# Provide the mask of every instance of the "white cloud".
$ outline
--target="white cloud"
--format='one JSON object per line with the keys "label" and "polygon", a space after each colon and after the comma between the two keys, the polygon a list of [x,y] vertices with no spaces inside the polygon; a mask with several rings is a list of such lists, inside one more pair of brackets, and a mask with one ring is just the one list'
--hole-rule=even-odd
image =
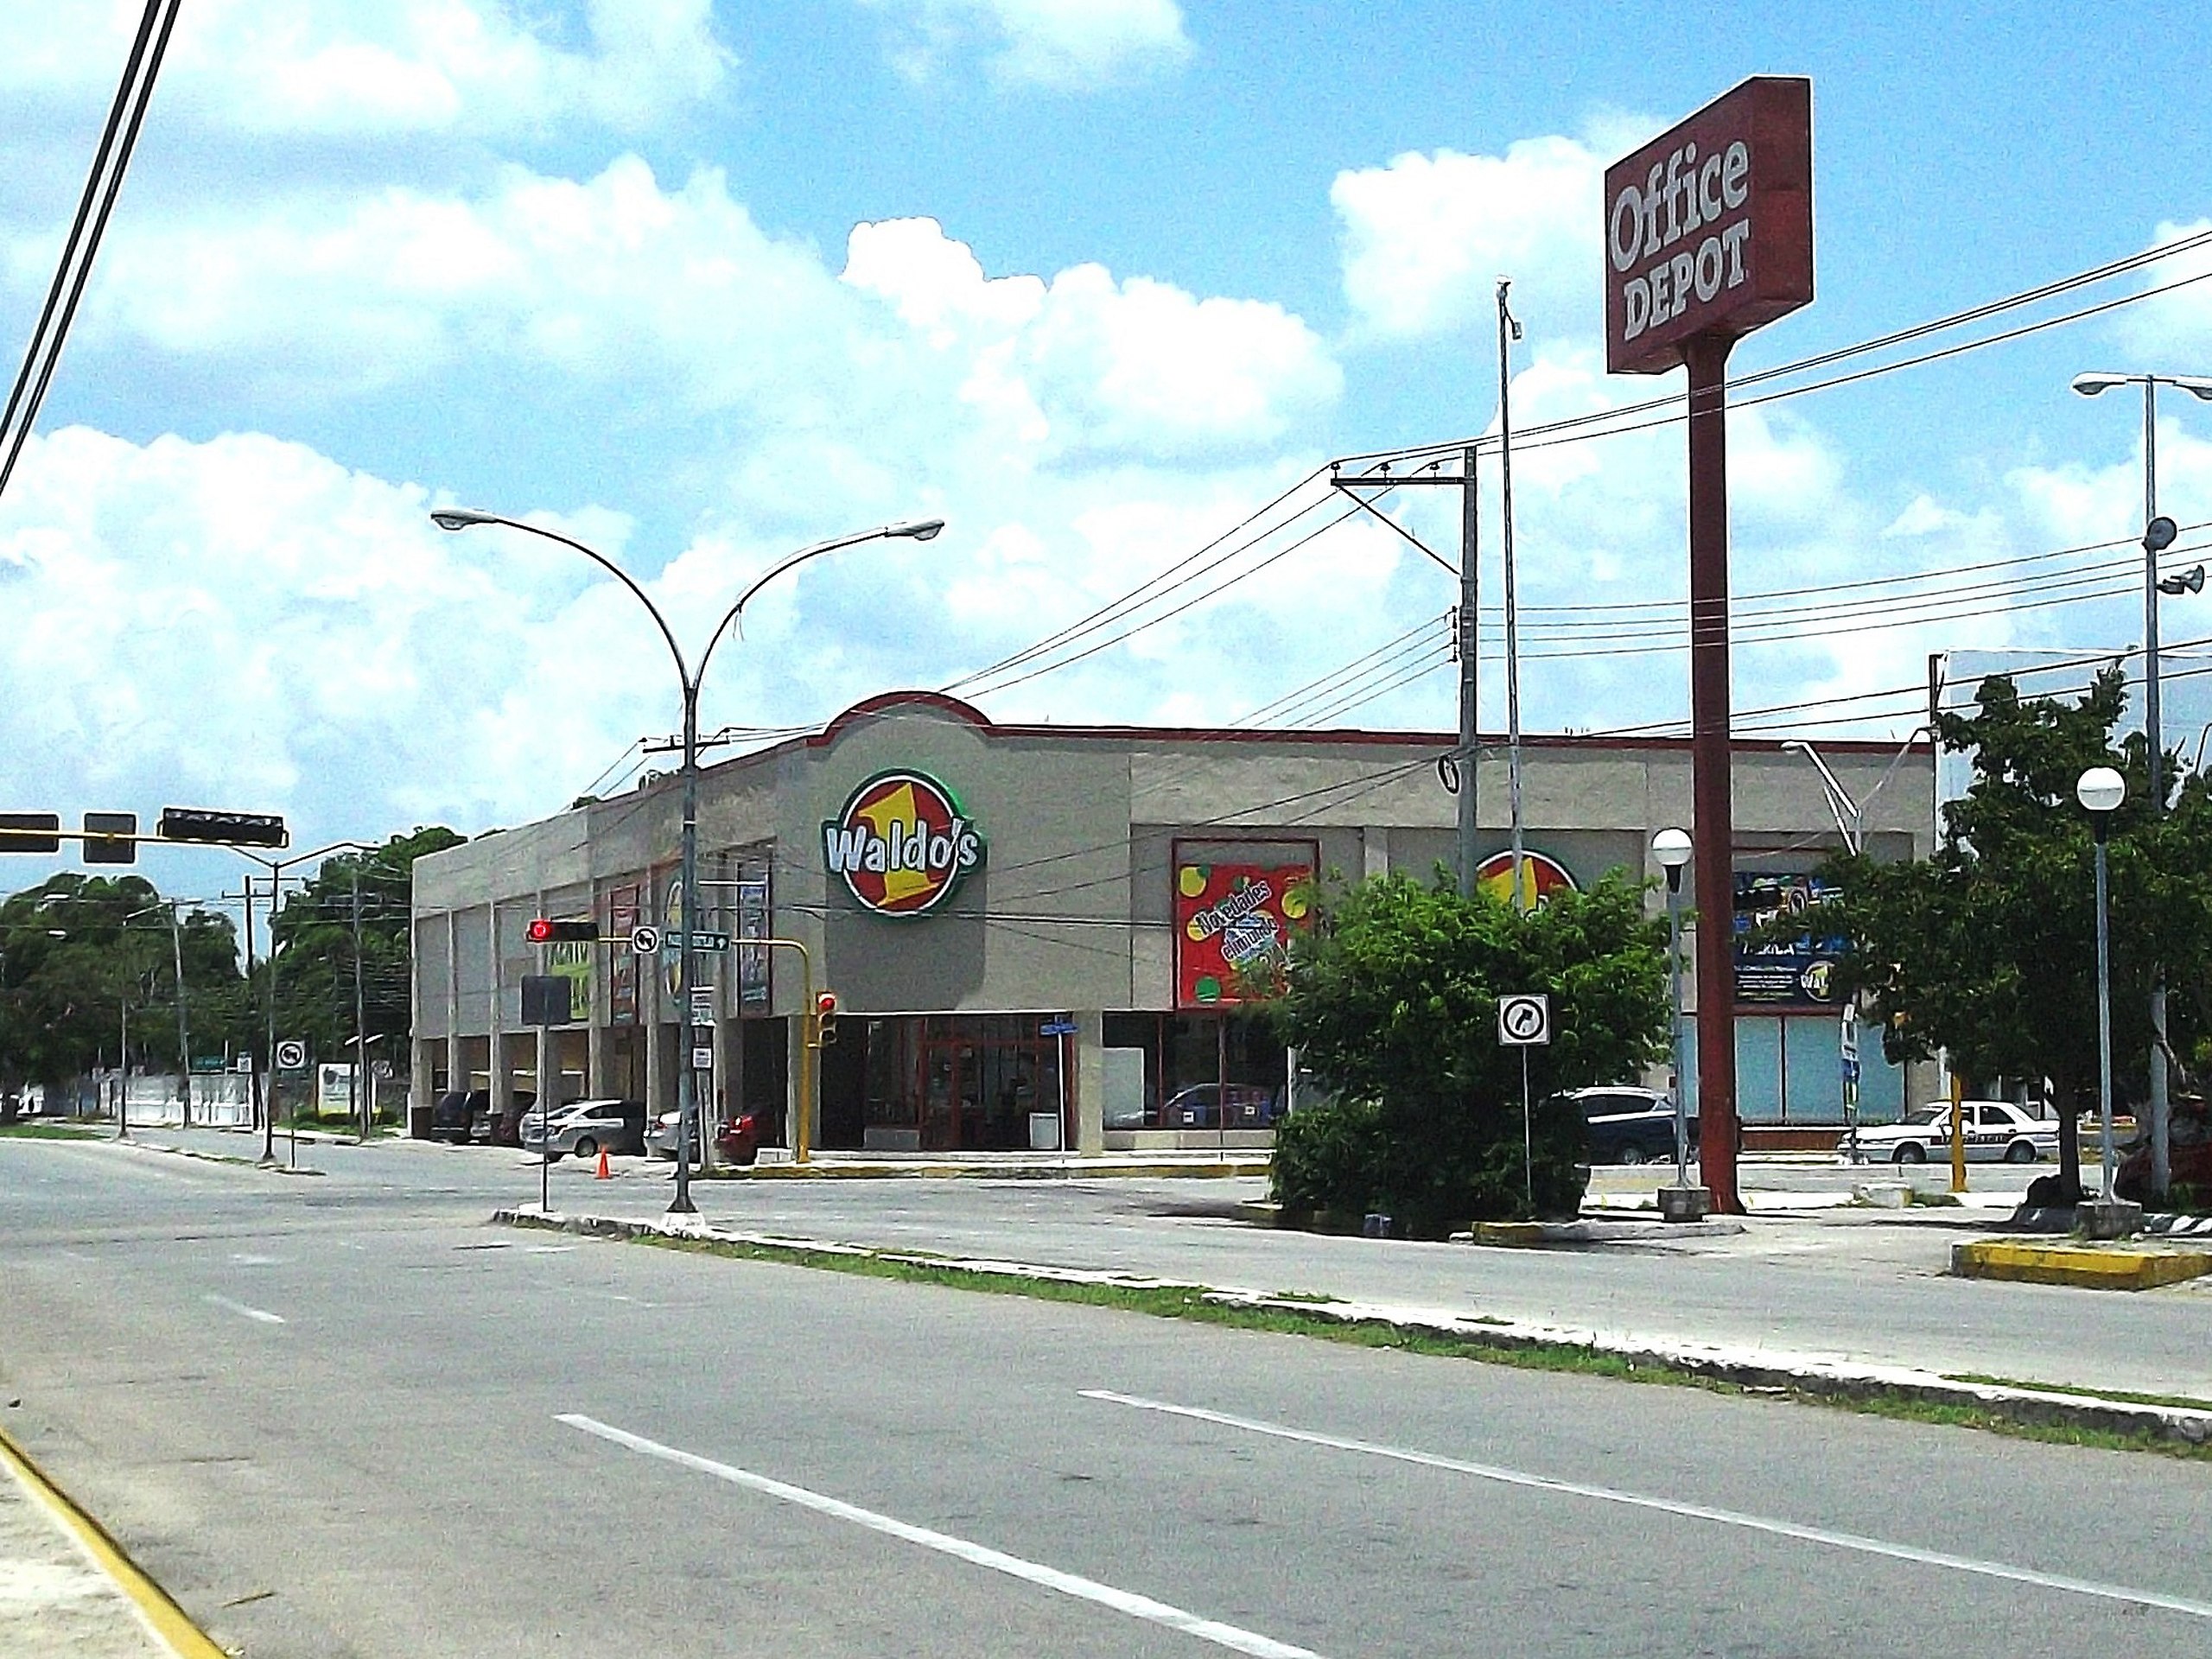
{"label": "white cloud", "polygon": [[1600,188],[1605,159],[1582,141],[1554,136],[1517,141],[1499,157],[1449,151],[1402,154],[1386,165],[1340,172],[1330,194],[1341,224],[1344,289],[1363,330],[1377,336],[1414,339],[1450,332],[1492,314],[1496,278],[1513,276],[1516,309],[1533,327],[1596,333],[1600,268]]}
{"label": "white cloud", "polygon": [[[2156,263],[2145,274],[2144,285],[2148,289],[2171,289],[2174,291],[2140,302],[2120,314],[2117,332],[2126,352],[2154,360],[2162,372],[2181,372],[2198,366],[2206,353],[2212,350],[2212,245]],[[2189,224],[2161,223],[2152,241],[2153,246],[2212,232],[2212,219],[2199,219]]]}
{"label": "white cloud", "polygon": [[997,80],[1066,91],[1089,91],[1173,70],[1188,60],[1193,51],[1176,0],[864,0],[899,19],[892,58],[903,73],[920,79],[939,72],[947,59],[978,43],[989,52],[988,68]]}
{"label": "white cloud", "polygon": [[[370,134],[457,131],[490,133],[533,130],[579,116],[626,128],[641,125],[674,103],[703,97],[718,85],[729,57],[712,35],[710,0],[588,0],[583,9],[590,49],[565,49],[534,21],[535,8],[500,0],[189,0],[181,13],[155,98],[165,120],[187,116],[244,133]],[[0,92],[105,98],[121,73],[143,7],[134,0],[48,0],[0,10]]]}

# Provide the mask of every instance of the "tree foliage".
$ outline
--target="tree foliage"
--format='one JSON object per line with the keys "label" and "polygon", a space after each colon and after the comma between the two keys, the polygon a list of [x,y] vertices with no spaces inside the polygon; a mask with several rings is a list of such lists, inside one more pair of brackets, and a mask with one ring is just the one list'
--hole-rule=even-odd
{"label": "tree foliage", "polygon": [[[1427,885],[1398,874],[1320,891],[1314,925],[1295,941],[1286,989],[1270,1006],[1285,1039],[1338,1102],[1296,1114],[1284,1127],[1277,1148],[1277,1195],[1287,1205],[1384,1210],[1417,1235],[1440,1236],[1476,1219],[1574,1211],[1582,1192],[1583,1120],[1560,1091],[1631,1078],[1663,1053],[1667,1025],[1665,925],[1644,917],[1640,888],[1616,874],[1582,893],[1559,893],[1526,915],[1488,894],[1463,899],[1446,876]],[[1497,1007],[1500,995],[1541,991],[1552,997],[1553,1042],[1527,1051],[1535,1167],[1533,1204],[1523,1157],[1522,1052],[1497,1042]]]}
{"label": "tree foliage", "polygon": [[2075,1115],[2096,1105],[2098,1051],[2093,835],[2074,791],[2082,771],[2113,765],[2126,779],[2126,801],[2113,817],[2109,837],[2111,988],[2115,1095],[2139,1100],[2147,1086],[2150,983],[2159,963],[2170,980],[2169,1043],[2177,1059],[2199,1065],[2212,1024],[2212,791],[2199,775],[2171,788],[2182,769],[2167,756],[2170,812],[2153,814],[2143,736],[2113,741],[2126,702],[2124,675],[2116,667],[2101,675],[2079,702],[2021,698],[2009,677],[1992,677],[1979,686],[1974,713],[1939,715],[1936,737],[1945,750],[1972,754],[1973,780],[1965,796],[1946,806],[1942,843],[1929,862],[1881,865],[1862,857],[1832,860],[1822,872],[1840,886],[1838,930],[1849,942],[1835,982],[1843,995],[1863,994],[1885,1020],[1885,1048],[1892,1061],[1929,1058],[1943,1048],[1956,1070],[1976,1080],[2048,1081],[2062,1118],[2062,1179],[2069,1193],[2079,1192]]}

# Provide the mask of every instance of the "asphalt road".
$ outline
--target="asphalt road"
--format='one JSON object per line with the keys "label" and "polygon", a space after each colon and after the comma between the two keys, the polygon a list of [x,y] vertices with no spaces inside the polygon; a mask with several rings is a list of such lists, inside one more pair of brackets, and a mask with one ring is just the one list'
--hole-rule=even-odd
{"label": "asphalt road", "polygon": [[2065,1642],[2121,1655],[2201,1653],[2212,1636],[2212,1468],[1750,1402],[1158,1321],[1132,1315],[484,1228],[477,1195],[353,1173],[295,1178],[99,1147],[0,1140],[0,1357],[10,1425],[217,1633],[256,1659],[277,1656],[1416,1654],[2012,1654]]}

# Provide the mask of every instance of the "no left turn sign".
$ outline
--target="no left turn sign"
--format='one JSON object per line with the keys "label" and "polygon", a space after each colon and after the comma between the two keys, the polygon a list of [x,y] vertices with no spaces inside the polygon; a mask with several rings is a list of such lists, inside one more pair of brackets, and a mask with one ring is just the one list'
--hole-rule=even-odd
{"label": "no left turn sign", "polygon": [[648,957],[657,954],[660,947],[660,930],[653,925],[639,925],[633,928],[629,937],[629,947],[633,955]]}
{"label": "no left turn sign", "polygon": [[306,1069],[308,1063],[308,1049],[304,1041],[298,1039],[280,1039],[275,1047],[275,1062],[276,1069],[283,1071],[302,1071]]}
{"label": "no left turn sign", "polygon": [[1498,1041],[1504,1046],[1548,1046],[1551,1033],[1548,995],[1541,994],[1501,995],[1497,1003]]}

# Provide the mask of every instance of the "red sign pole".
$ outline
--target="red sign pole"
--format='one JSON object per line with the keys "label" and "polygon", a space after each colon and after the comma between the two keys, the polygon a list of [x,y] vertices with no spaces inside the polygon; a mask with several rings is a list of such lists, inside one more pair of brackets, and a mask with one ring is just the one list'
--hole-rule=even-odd
{"label": "red sign pole", "polygon": [[1735,1058],[1732,829],[1727,495],[1726,448],[1726,372],[1732,337],[1705,334],[1683,343],[1689,381],[1688,517],[1690,577],[1694,893],[1699,923],[1695,931],[1700,1178],[1718,1213],[1742,1214],[1736,1176],[1738,1125]]}

